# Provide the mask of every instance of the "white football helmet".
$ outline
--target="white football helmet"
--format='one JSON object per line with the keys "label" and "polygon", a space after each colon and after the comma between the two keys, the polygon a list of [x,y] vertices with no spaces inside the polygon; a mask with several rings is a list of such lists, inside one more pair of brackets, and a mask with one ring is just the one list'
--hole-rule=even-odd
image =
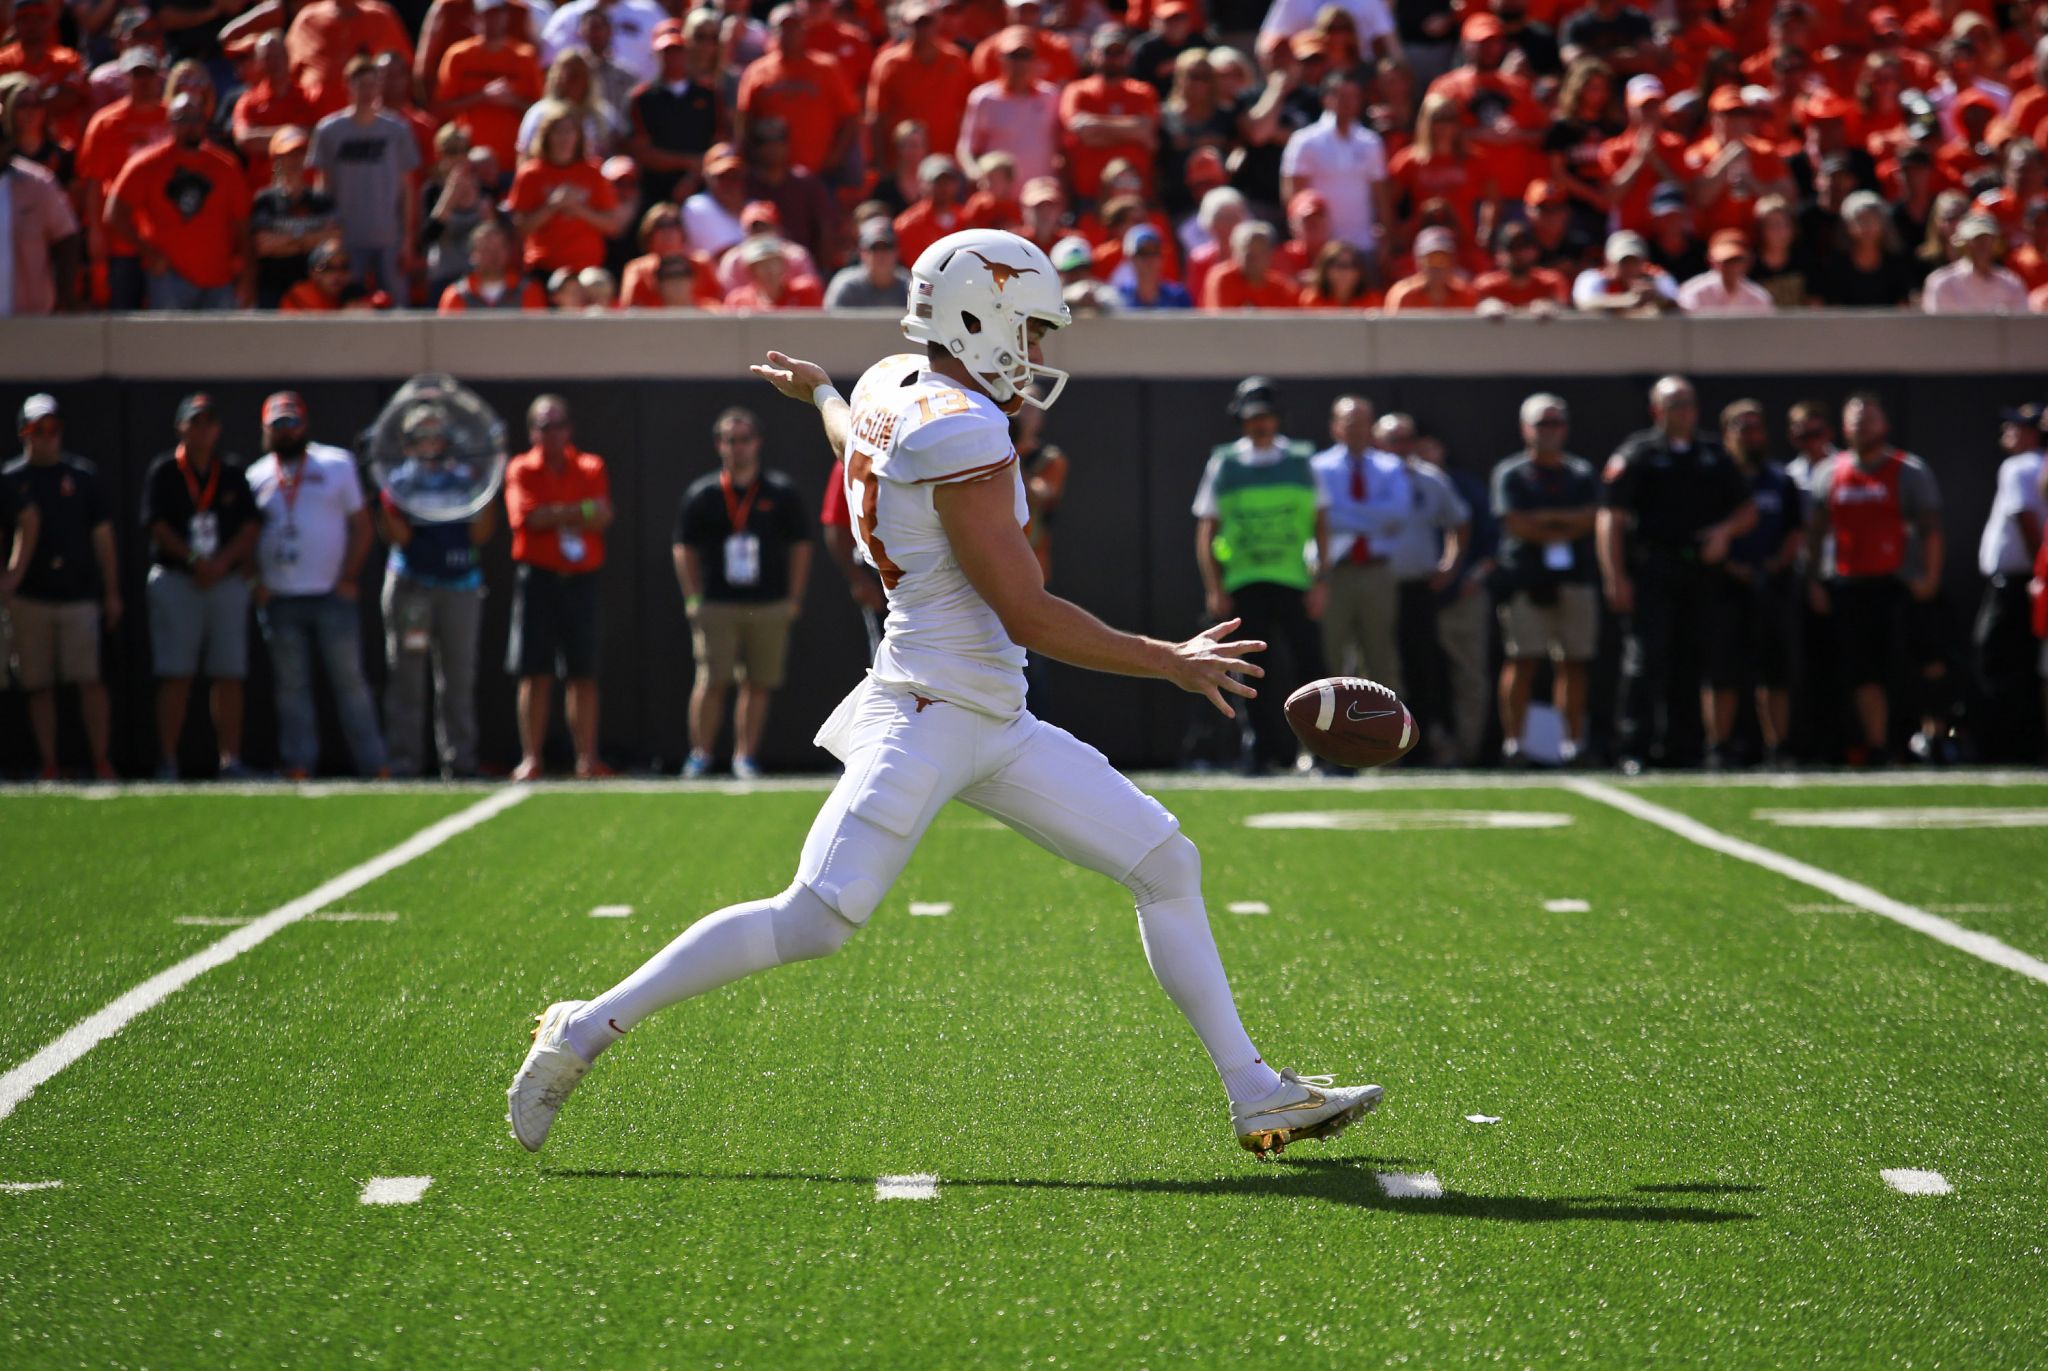
{"label": "white football helmet", "polygon": [[[1059,277],[1044,252],[1028,239],[1002,230],[973,229],[947,235],[925,249],[912,267],[909,308],[901,324],[907,339],[942,346],[978,378],[999,406],[1017,397],[1041,409],[1050,407],[1066,384],[1067,372],[1030,362],[1027,325],[1034,318],[1060,329],[1071,322]],[[1042,397],[1031,389],[1035,381],[1048,387]]]}

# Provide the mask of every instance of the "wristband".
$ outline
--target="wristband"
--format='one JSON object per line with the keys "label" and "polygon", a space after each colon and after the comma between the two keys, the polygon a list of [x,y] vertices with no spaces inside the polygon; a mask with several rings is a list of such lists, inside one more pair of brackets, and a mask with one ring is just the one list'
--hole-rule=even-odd
{"label": "wristband", "polygon": [[817,387],[813,394],[813,404],[823,413],[829,400],[839,400],[843,403],[845,398],[828,382]]}
{"label": "wristband", "polygon": [[597,508],[595,499],[586,499],[581,502],[581,511],[584,521],[594,520]]}

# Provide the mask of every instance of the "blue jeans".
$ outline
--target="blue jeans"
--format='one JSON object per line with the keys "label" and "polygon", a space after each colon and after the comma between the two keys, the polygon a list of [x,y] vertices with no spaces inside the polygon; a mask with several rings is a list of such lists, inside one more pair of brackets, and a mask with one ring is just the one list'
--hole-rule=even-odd
{"label": "blue jeans", "polygon": [[344,734],[358,773],[371,777],[385,767],[385,752],[369,688],[363,672],[357,604],[331,593],[325,595],[274,597],[258,611],[259,623],[272,658],[279,729],[279,750],[285,770],[312,772],[318,759],[319,743],[312,677],[314,655],[317,651],[334,695]]}
{"label": "blue jeans", "polygon": [[157,311],[230,311],[236,308],[235,287],[231,284],[214,287],[201,287],[169,269],[147,275],[149,309]]}

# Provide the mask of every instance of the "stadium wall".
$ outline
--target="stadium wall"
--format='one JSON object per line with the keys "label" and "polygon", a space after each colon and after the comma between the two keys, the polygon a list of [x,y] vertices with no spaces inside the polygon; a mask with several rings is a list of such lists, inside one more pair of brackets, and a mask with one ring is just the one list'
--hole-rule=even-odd
{"label": "stadium wall", "polygon": [[[1481,469],[1516,447],[1515,408],[1532,389],[1556,390],[1573,406],[1573,449],[1598,463],[1622,435],[1644,424],[1647,385],[1667,370],[1695,377],[1708,419],[1737,395],[1760,398],[1780,439],[1784,407],[1807,395],[1833,402],[1866,385],[1887,395],[1899,439],[1935,467],[1948,508],[1948,600],[1960,642],[1978,593],[1974,551],[1998,461],[1996,411],[2048,389],[2048,318],[1970,318],[1812,313],[1760,320],[1376,319],[1299,315],[1089,320],[1058,339],[1053,360],[1076,374],[1046,429],[1074,462],[1054,536],[1054,587],[1119,624],[1180,637],[1201,613],[1188,502],[1209,448],[1234,435],[1223,406],[1237,378],[1257,371],[1283,380],[1291,432],[1320,440],[1327,402],[1348,389],[1414,415],[1454,456]],[[707,433],[719,409],[745,403],[762,414],[767,462],[789,474],[815,508],[827,467],[813,416],[744,376],[769,346],[822,361],[848,389],[861,368],[900,341],[887,314],[825,316],[449,318],[410,316],[317,319],[133,316],[8,322],[0,331],[0,400],[11,411],[27,392],[50,389],[66,410],[67,448],[100,464],[118,509],[127,621],[109,647],[119,765],[145,775],[155,756],[142,582],[147,564],[137,512],[145,466],[171,443],[171,414],[183,393],[205,387],[223,402],[228,449],[253,457],[262,395],[289,386],[306,396],[316,440],[348,445],[407,375],[444,369],[473,384],[518,429],[525,404],[544,389],[569,400],[581,445],[608,458],[619,516],[604,577],[603,739],[606,755],[629,765],[680,763],[691,658],[668,548],[680,491],[717,464]],[[858,675],[863,649],[858,622],[832,568],[821,560],[764,751],[773,767],[817,769],[829,760],[809,745],[811,730]],[[1170,764],[1191,714],[1157,687],[1052,667],[1033,683],[1034,709],[1085,734],[1123,764]],[[511,685],[501,672],[511,578],[503,533],[491,544],[479,709],[488,760],[516,758]],[[258,652],[250,702],[250,759],[267,761],[273,741],[267,670]],[[18,694],[0,699],[0,769],[23,769],[28,747]],[[365,645],[373,681],[381,684],[382,637],[373,595],[365,594]],[[187,761],[204,767],[203,724],[194,718]]]}

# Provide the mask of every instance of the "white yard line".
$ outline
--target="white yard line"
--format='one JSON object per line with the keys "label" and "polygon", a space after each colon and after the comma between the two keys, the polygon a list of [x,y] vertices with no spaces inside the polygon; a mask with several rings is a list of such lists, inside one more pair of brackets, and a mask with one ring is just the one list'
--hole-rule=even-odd
{"label": "white yard line", "polygon": [[593,907],[589,912],[589,917],[621,919],[630,917],[634,911],[634,906],[627,904],[606,904]]}
{"label": "white yard line", "polygon": [[0,1182],[0,1193],[21,1193],[60,1188],[65,1184],[62,1180],[49,1180],[29,1182]]}
{"label": "white yard line", "polygon": [[1982,960],[2048,985],[2048,964],[1991,936],[1970,930],[1925,910],[1895,899],[1865,885],[1759,845],[1730,836],[1695,819],[1602,782],[1578,779],[1570,787],[1584,797],[1603,803],[1713,851],[1751,863],[1893,921]]}
{"label": "white yard line", "polygon": [[529,791],[503,787],[454,815],[435,822],[393,848],[334,877],[138,985],[67,1030],[20,1065],[0,1076],[0,1121],[5,1121],[34,1091],[136,1018],[205,972],[226,963],[264,942],[274,933],[343,898],[524,800]]}
{"label": "white yard line", "polygon": [[1226,907],[1229,913],[1240,915],[1268,915],[1272,912],[1268,902],[1258,900],[1230,901]]}
{"label": "white yard line", "polygon": [[952,902],[942,901],[913,901],[908,903],[908,911],[911,916],[936,917],[949,915],[954,909]]}
{"label": "white yard line", "polygon": [[1559,913],[1583,913],[1590,912],[1591,906],[1587,900],[1576,898],[1555,898],[1545,900],[1542,905],[1546,912]]}
{"label": "white yard line", "polygon": [[1443,1186],[1435,1173],[1376,1172],[1375,1177],[1388,1198],[1402,1199],[1437,1199],[1443,1196]]}
{"label": "white yard line", "polygon": [[937,1198],[940,1178],[930,1172],[902,1175],[887,1175],[876,1178],[874,1196],[876,1200],[928,1200]]}
{"label": "white yard line", "polygon": [[1904,1195],[1944,1195],[1952,1193],[1953,1187],[1938,1170],[1902,1169],[1882,1169],[1880,1175],[1890,1187]]}
{"label": "white yard line", "polygon": [[365,1184],[358,1201],[364,1205],[406,1205],[418,1203],[432,1183],[432,1176],[408,1176],[404,1177],[373,1177]]}

